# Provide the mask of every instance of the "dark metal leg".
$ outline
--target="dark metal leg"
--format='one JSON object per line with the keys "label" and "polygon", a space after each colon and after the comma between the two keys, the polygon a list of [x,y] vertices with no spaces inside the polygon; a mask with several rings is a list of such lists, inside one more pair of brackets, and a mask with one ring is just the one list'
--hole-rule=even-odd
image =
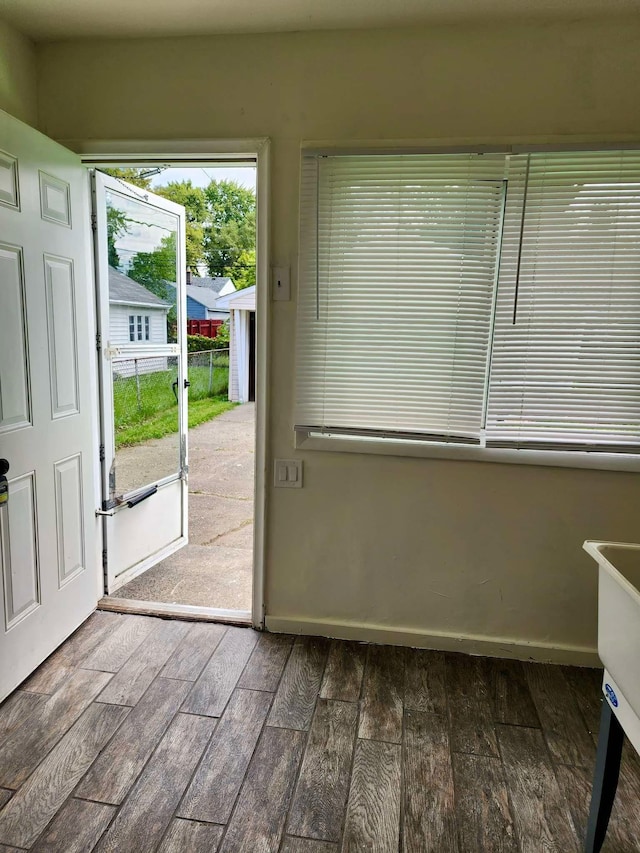
{"label": "dark metal leg", "polygon": [[618,720],[607,701],[604,700],[602,710],[591,803],[587,829],[585,853],[599,853],[605,837],[617,788],[624,737],[624,732]]}

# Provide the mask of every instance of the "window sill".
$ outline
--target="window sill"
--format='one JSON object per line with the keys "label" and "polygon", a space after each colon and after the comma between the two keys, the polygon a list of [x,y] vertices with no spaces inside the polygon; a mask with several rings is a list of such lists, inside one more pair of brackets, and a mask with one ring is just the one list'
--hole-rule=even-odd
{"label": "window sill", "polygon": [[390,439],[311,434],[295,430],[295,448],[301,450],[322,451],[436,459],[511,464],[521,464],[545,467],[556,467],[635,472],[640,472],[640,454],[608,454],[599,452],[555,451],[491,448],[443,443]]}

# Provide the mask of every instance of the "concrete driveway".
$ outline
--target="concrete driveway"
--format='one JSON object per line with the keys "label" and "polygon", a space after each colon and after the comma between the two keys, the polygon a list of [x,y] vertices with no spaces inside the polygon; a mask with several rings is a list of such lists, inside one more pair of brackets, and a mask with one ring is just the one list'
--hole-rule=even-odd
{"label": "concrete driveway", "polygon": [[[251,609],[252,576],[255,404],[249,403],[239,406],[189,431],[189,545],[119,589],[112,597],[168,603],[177,603],[247,611]],[[162,454],[173,450],[176,437],[169,436],[146,444],[143,452]]]}

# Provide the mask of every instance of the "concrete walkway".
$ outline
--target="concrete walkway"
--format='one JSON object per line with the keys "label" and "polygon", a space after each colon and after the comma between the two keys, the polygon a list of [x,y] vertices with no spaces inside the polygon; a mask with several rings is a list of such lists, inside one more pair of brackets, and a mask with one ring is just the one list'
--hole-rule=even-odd
{"label": "concrete walkway", "polygon": [[[118,590],[112,597],[168,603],[178,603],[247,611],[251,609],[252,569],[255,414],[255,404],[243,404],[196,428],[189,431],[189,545]],[[170,436],[152,443],[160,452],[164,441],[170,449],[175,439]]]}

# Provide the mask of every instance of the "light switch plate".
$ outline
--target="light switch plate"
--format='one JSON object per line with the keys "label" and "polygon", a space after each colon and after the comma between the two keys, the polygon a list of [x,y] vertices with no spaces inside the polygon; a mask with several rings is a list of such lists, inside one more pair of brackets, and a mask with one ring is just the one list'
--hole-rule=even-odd
{"label": "light switch plate", "polygon": [[272,267],[272,299],[275,301],[290,301],[290,267]]}
{"label": "light switch plate", "polygon": [[275,459],[274,464],[274,486],[280,488],[302,488],[302,477],[303,467],[302,460]]}

